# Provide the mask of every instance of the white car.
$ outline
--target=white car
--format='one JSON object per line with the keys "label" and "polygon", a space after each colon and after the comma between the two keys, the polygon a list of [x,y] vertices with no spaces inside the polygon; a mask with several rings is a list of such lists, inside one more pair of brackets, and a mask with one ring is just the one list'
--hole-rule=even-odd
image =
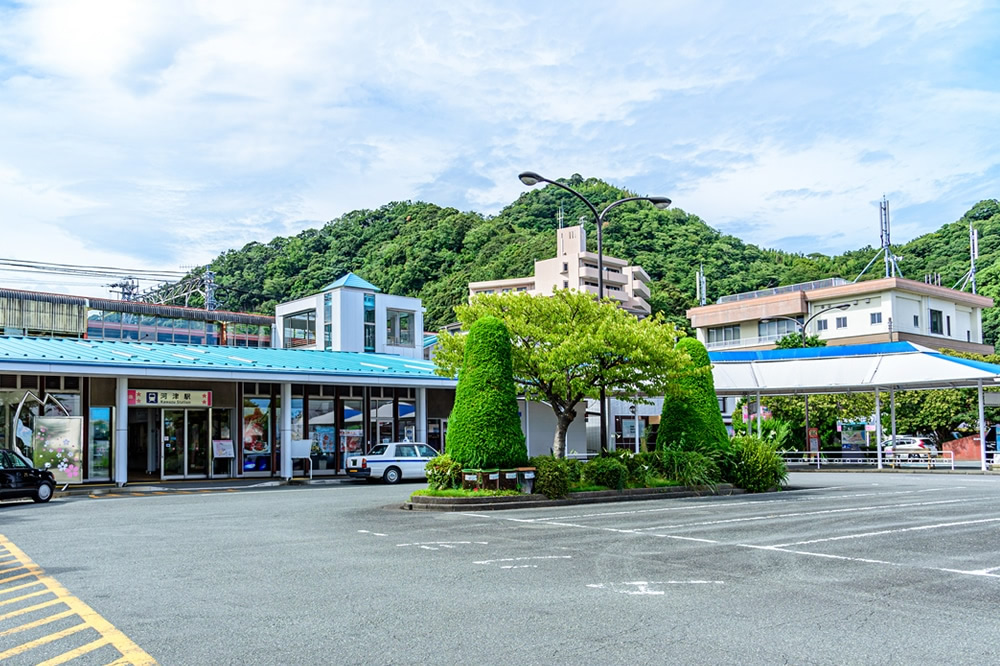
{"label": "white car", "polygon": [[938,451],[937,447],[930,438],[915,436],[896,436],[894,445],[891,439],[887,439],[882,442],[883,452],[888,455],[907,456],[932,456],[937,455]]}
{"label": "white car", "polygon": [[394,484],[403,479],[426,479],[426,462],[438,455],[437,451],[427,444],[414,442],[392,442],[375,445],[366,455],[352,455],[348,457],[346,471],[348,476],[356,478],[375,479],[380,478],[387,483]]}

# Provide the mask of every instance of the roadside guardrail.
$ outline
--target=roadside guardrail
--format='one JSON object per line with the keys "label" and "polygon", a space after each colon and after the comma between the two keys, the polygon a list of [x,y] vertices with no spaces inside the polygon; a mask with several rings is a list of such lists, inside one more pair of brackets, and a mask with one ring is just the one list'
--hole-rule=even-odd
{"label": "roadside guardrail", "polygon": [[[878,466],[878,452],[860,451],[822,451],[818,454],[813,451],[780,451],[786,463],[793,464],[806,464],[818,468],[827,467],[860,466]],[[931,469],[941,466],[955,470],[954,451],[941,451],[935,454],[910,452],[882,453],[882,465],[894,468],[898,467],[920,465]]]}

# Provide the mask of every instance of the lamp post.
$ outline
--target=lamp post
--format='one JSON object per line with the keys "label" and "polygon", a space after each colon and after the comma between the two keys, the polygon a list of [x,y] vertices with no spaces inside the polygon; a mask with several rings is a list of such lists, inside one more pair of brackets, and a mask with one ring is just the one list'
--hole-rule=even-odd
{"label": "lamp post", "polygon": [[[598,283],[598,300],[604,300],[604,276],[602,230],[606,214],[615,207],[633,201],[647,201],[651,203],[658,209],[663,210],[670,206],[671,201],[668,197],[652,196],[639,196],[622,198],[609,204],[600,211],[581,193],[562,183],[544,177],[534,172],[525,172],[519,174],[519,180],[525,185],[530,187],[542,183],[547,183],[567,191],[585,203],[594,216],[597,227]],[[599,411],[600,425],[600,445],[603,450],[606,446],[607,436],[607,426],[605,416],[606,389],[602,381],[600,388],[600,407]]]}
{"label": "lamp post", "polygon": [[[807,326],[816,317],[827,312],[831,309],[843,311],[849,308],[851,304],[845,303],[830,307],[828,310],[821,310],[815,313],[802,322],[795,318],[783,316],[774,316],[760,320],[763,324],[773,319],[783,319],[795,322],[801,328],[801,345],[804,349],[807,345]],[[808,449],[809,427],[809,412],[808,393],[804,397],[804,407],[805,427]],[[759,435],[760,424],[759,415],[760,407],[758,403],[758,433]],[[819,467],[820,461],[819,451],[817,449],[817,468]]]}

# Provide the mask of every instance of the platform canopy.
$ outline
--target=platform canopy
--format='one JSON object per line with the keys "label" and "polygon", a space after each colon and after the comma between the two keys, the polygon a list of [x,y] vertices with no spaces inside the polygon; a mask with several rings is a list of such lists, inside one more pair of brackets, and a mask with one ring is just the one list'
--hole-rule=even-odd
{"label": "platform canopy", "polygon": [[868,392],[876,390],[908,390],[977,387],[981,381],[984,388],[1000,387],[1000,365],[959,358],[908,342],[892,342],[876,344],[750,351],[710,352],[716,393],[722,395],[764,394],[772,395]]}

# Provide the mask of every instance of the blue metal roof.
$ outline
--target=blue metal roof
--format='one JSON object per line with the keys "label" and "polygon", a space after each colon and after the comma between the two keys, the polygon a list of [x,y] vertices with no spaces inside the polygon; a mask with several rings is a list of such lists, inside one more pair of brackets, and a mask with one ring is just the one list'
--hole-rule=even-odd
{"label": "blue metal roof", "polygon": [[0,336],[0,371],[11,371],[11,366],[18,366],[17,371],[24,372],[24,366],[37,366],[39,372],[65,372],[69,366],[84,374],[98,370],[103,374],[156,375],[159,370],[175,375],[231,377],[236,374],[249,381],[254,374],[264,382],[271,375],[283,375],[282,381],[319,381],[324,377],[380,379],[395,383],[439,381],[445,386],[453,385],[454,379],[437,376],[432,362],[384,354],[312,350],[263,348],[51,338]]}
{"label": "blue metal roof", "polygon": [[348,273],[322,289],[322,291],[328,291],[336,288],[345,287],[355,288],[377,292],[381,291],[380,289],[352,272]]}
{"label": "blue metal roof", "polygon": [[[709,352],[709,358],[714,363],[721,363],[755,361],[808,359],[817,358],[850,357],[902,353],[909,353],[929,350],[909,342],[890,342],[856,345],[763,350],[753,351],[723,351]],[[947,357],[952,360],[957,357]]]}
{"label": "blue metal roof", "polygon": [[425,334],[423,337],[423,348],[427,348],[432,346],[436,344],[438,340],[438,334]]}

